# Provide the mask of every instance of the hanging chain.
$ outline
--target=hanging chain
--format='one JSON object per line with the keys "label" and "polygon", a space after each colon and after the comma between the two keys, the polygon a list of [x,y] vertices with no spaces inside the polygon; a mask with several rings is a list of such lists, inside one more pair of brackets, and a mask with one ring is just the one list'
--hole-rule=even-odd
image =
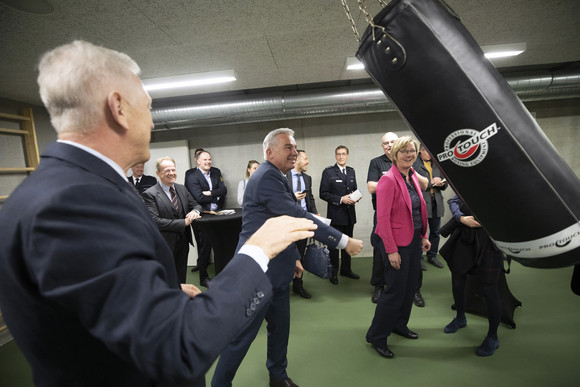
{"label": "hanging chain", "polygon": [[[377,26],[374,22],[372,17],[366,9],[365,0],[358,0],[359,9],[363,12],[368,23],[373,27],[372,32],[373,30],[373,42],[375,39],[375,35],[374,28],[380,28],[384,33],[385,28],[381,26]],[[351,28],[355,36],[356,40],[360,43],[360,36],[357,29],[356,24],[348,6],[346,0],[341,0],[341,2],[351,26]],[[377,0],[379,4],[383,9],[385,7],[389,4],[383,0]]]}
{"label": "hanging chain", "polygon": [[360,43],[360,38],[356,25],[349,8],[346,2],[346,0],[341,0],[341,2],[344,8],[347,17],[351,25],[351,28],[355,36],[356,40]]}
{"label": "hanging chain", "polygon": [[385,32],[385,28],[381,26],[374,23],[373,18],[368,12],[366,8],[364,0],[358,0],[359,8],[364,14],[367,21],[372,28],[373,41],[377,40],[376,39],[375,34],[375,28],[379,28],[384,32]]}

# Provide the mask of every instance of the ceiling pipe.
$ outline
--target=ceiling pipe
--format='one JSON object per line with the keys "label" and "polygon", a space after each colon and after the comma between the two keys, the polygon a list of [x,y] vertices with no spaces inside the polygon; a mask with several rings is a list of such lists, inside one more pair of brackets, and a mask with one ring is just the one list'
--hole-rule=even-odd
{"label": "ceiling pipe", "polygon": [[[395,107],[375,84],[301,91],[283,91],[272,93],[239,96],[227,98],[214,98],[195,103],[153,109],[152,113],[155,126],[154,131],[186,129],[224,125],[306,118],[396,111]],[[580,97],[580,69],[551,71],[545,70],[505,74],[506,80],[523,102],[531,101]]]}

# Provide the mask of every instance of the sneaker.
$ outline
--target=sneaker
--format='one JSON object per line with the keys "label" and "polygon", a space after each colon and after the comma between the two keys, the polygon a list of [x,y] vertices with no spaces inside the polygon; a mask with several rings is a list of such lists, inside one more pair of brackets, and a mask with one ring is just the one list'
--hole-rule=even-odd
{"label": "sneaker", "polygon": [[453,333],[457,332],[457,330],[466,326],[467,324],[466,318],[460,319],[454,318],[444,329],[445,334],[446,333]]}
{"label": "sneaker", "polygon": [[486,337],[482,343],[478,348],[475,355],[484,357],[485,356],[490,356],[494,354],[495,350],[499,348],[500,344],[499,339],[497,338],[492,338],[488,336],[486,336]]}

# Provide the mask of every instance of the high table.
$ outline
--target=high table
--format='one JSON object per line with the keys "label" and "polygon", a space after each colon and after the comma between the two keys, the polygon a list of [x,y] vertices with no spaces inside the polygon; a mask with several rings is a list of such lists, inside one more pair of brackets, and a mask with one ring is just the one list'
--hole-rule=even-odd
{"label": "high table", "polygon": [[241,230],[242,218],[242,213],[241,208],[232,208],[236,213],[229,215],[215,215],[206,213],[202,213],[200,218],[194,221],[201,229],[204,235],[210,242],[214,251],[215,271],[215,275],[222,271],[225,266],[233,258],[239,239],[239,234]]}

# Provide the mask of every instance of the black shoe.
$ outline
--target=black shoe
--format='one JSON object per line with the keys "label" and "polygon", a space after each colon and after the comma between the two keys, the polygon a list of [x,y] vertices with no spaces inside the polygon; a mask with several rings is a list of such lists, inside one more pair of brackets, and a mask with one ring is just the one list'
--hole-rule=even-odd
{"label": "black shoe", "polygon": [[407,330],[406,332],[405,332],[397,330],[393,330],[392,333],[396,334],[403,337],[410,339],[418,339],[419,335],[416,333],[408,329]]}
{"label": "black shoe", "polygon": [[394,357],[394,353],[390,351],[386,345],[384,347],[376,345],[373,344],[373,347],[382,357],[389,358],[389,359]]}
{"label": "black shoe", "polygon": [[422,258],[421,261],[421,267],[422,271],[427,271],[427,268]]}
{"label": "black shoe", "polygon": [[376,304],[378,301],[380,297],[382,292],[384,292],[384,287],[380,286],[376,286],[372,296],[371,299],[372,302]]}
{"label": "black shoe", "polygon": [[329,280],[330,280],[331,283],[336,285],[337,283],[338,285],[338,279],[336,275],[332,275]]}
{"label": "black shoe", "polygon": [[293,292],[297,294],[301,297],[306,299],[310,299],[311,295],[303,288],[303,282],[301,278],[295,278],[293,282]]}
{"label": "black shoe", "polygon": [[342,273],[341,271],[340,275],[346,277],[353,279],[360,279],[360,276],[357,274],[351,271],[347,273]]}
{"label": "black shoe", "polygon": [[191,272],[195,272],[199,270],[199,266],[195,265],[196,266],[192,266],[191,271]]}
{"label": "black shoe", "polygon": [[270,384],[269,382],[270,387],[298,387],[290,378],[286,378],[285,380],[280,381],[274,380],[274,379],[270,377]]}
{"label": "black shoe", "polygon": [[209,278],[203,278],[205,279],[200,279],[200,286],[208,288],[208,284],[210,280]]}
{"label": "black shoe", "polygon": [[440,262],[437,258],[438,257],[429,257],[428,260],[428,262],[438,268],[444,268],[444,267],[443,263]]}
{"label": "black shoe", "polygon": [[414,297],[414,304],[418,307],[423,307],[425,306],[425,302],[421,294],[420,290],[417,290]]}

